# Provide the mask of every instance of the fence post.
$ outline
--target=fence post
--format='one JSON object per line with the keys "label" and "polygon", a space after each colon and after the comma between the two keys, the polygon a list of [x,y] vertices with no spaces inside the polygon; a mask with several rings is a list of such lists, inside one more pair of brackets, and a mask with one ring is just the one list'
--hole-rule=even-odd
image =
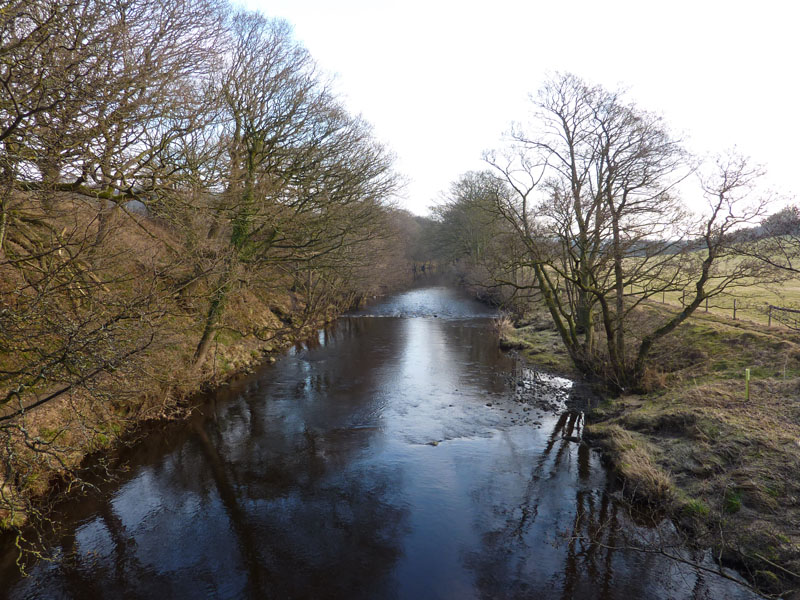
{"label": "fence post", "polygon": [[707,314],[708,310],[708,299],[706,296],[705,303],[705,311]]}
{"label": "fence post", "polygon": [[769,305],[768,314],[768,326],[771,327],[772,313],[772,305]]}
{"label": "fence post", "polygon": [[750,369],[746,367],[745,372],[746,394],[746,401],[748,401],[749,403],[750,395]]}
{"label": "fence post", "polygon": [[662,304],[666,303],[665,302],[665,293],[666,292],[662,291]]}
{"label": "fence post", "polygon": [[733,320],[736,320],[736,311],[737,307],[736,304],[736,300],[734,297],[733,304]]}

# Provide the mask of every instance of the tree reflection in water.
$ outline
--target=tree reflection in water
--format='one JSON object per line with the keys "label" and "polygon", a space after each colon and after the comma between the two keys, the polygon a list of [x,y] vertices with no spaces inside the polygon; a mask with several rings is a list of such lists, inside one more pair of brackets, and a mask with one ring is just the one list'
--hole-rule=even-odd
{"label": "tree reflection in water", "polygon": [[[484,525],[481,550],[465,553],[465,562],[474,571],[481,598],[495,599],[536,597],[568,599],[587,598],[602,600],[641,598],[756,598],[744,587],[732,586],[717,575],[704,573],[681,561],[703,563],[703,554],[695,555],[685,549],[685,543],[669,523],[647,514],[637,514],[624,502],[615,497],[615,484],[599,466],[599,459],[586,444],[575,443],[583,424],[583,413],[565,410],[555,421],[551,432],[537,457],[527,463],[529,469],[524,487],[509,487],[507,478],[500,476],[482,486],[474,496],[481,503],[493,498],[493,519]],[[515,458],[513,472],[526,468],[526,451],[515,446],[511,453]],[[576,481],[564,486],[565,474],[576,473]],[[512,509],[508,505],[508,494],[515,494],[518,500]],[[495,471],[502,474],[506,469],[498,464]],[[514,446],[514,440],[507,435],[506,442]],[[714,568],[714,564],[706,563],[703,568]]]}
{"label": "tree reflection in water", "polygon": [[[0,556],[0,594],[18,598],[393,598],[622,598],[737,598],[730,589],[718,590],[711,581],[656,554],[617,549],[632,545],[652,547],[669,539],[670,530],[643,528],[615,496],[597,455],[580,443],[584,417],[577,411],[538,417],[548,430],[537,429],[515,383],[508,385],[514,361],[499,351],[488,320],[468,319],[483,307],[457,302],[457,292],[441,288],[410,292],[371,310],[384,317],[345,318],[316,340],[297,347],[275,365],[219,391],[189,422],[161,428],[122,456],[132,467],[121,483],[102,483],[103,493],[73,502],[60,514],[67,533],[53,539],[57,560],[35,565],[30,579],[20,581],[7,554]],[[526,392],[553,407],[569,394],[568,382],[540,378]]]}
{"label": "tree reflection in water", "polygon": [[[66,534],[54,542],[56,561],[36,565],[34,576],[0,592],[20,597],[38,597],[44,588],[48,598],[129,598],[264,597],[266,589],[271,597],[312,598],[345,596],[349,598],[391,597],[388,577],[400,553],[408,509],[392,496],[401,485],[396,470],[371,468],[367,477],[360,469],[359,455],[369,448],[377,427],[337,425],[337,409],[349,416],[359,409],[360,387],[370,388],[369,374],[377,372],[392,353],[370,352],[370,346],[357,345],[354,352],[331,356],[328,372],[313,372],[306,358],[291,361],[267,384],[257,378],[210,404],[186,426],[140,446],[126,459],[139,466],[135,477],[104,497],[92,497],[74,506]],[[364,377],[342,384],[330,378],[342,362],[354,360],[363,368]],[[337,328],[338,339],[358,338],[363,324],[356,322]],[[304,345],[297,353],[312,352],[329,341]],[[301,400],[294,393],[297,382],[306,382]],[[274,400],[264,403],[265,385],[269,387]],[[325,405],[315,404],[314,395],[326,395]]]}

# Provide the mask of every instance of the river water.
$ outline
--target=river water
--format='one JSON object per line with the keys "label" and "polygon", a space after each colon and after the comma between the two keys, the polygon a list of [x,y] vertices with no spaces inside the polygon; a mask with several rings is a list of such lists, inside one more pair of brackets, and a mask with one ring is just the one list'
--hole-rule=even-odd
{"label": "river water", "polygon": [[666,522],[650,528],[622,502],[597,453],[581,442],[580,394],[569,381],[537,374],[500,351],[491,330],[491,311],[448,287],[430,287],[409,291],[339,320],[337,324],[275,362],[215,393],[187,422],[159,429],[121,455],[130,469],[98,494],[69,503],[59,513],[66,529],[51,541],[55,560],[34,564],[27,579],[16,575],[12,550],[0,554],[1,594],[13,598],[332,598],[365,599],[578,598],[631,600],[641,598],[753,598],[741,585],[667,557],[663,552],[715,568],[709,558],[673,545],[674,532]]}

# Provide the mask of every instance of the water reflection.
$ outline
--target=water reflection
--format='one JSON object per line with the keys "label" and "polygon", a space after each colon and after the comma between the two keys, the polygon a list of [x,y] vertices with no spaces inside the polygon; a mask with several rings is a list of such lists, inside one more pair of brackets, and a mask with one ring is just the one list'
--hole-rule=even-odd
{"label": "water reflection", "polygon": [[[447,288],[414,291],[348,317],[275,363],[219,392],[187,423],[166,428],[123,455],[132,468],[122,483],[105,486],[105,494],[66,506],[63,512],[68,532],[52,541],[57,560],[34,566],[30,579],[20,580],[11,569],[3,568],[4,593],[13,598],[492,598],[603,598],[736,597],[739,592],[656,555],[617,549],[659,535],[635,522],[609,492],[610,484],[597,455],[581,442],[583,419],[581,411],[546,411],[544,406],[561,406],[572,391],[569,382],[534,376],[498,350],[486,318],[467,318],[489,312]],[[547,400],[537,408],[521,403],[521,399]]]}
{"label": "water reflection", "polygon": [[566,410],[553,422],[551,431],[541,449],[531,450],[519,436],[505,435],[513,461],[498,463],[493,470],[494,475],[475,492],[476,513],[487,517],[474,525],[482,530],[480,547],[465,553],[465,564],[475,572],[480,598],[590,598],[601,600],[624,598],[677,599],[758,598],[745,588],[667,557],[667,553],[715,569],[707,556],[693,554],[681,546],[682,539],[668,522],[646,525],[633,514],[627,505],[614,499],[613,487],[599,463],[599,457],[586,445],[573,442],[582,423],[582,413]]}

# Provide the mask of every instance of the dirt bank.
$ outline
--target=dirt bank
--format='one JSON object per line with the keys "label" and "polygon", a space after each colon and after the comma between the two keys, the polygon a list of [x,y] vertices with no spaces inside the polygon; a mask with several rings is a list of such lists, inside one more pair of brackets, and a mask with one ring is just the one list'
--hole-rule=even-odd
{"label": "dirt bank", "polygon": [[[145,423],[184,418],[192,411],[194,394],[223,384],[233,376],[248,371],[265,362],[273,362],[277,356],[296,343],[309,338],[341,312],[340,307],[328,306],[317,314],[300,316],[300,305],[293,311],[288,308],[296,299],[272,297],[272,303],[284,302],[287,312],[280,315],[290,324],[275,329],[275,335],[266,340],[229,334],[219,335],[204,363],[199,367],[192,365],[191,358],[197,336],[196,327],[161,329],[162,337],[151,349],[113,372],[96,379],[90,389],[76,387],[8,422],[4,430],[6,443],[1,455],[6,472],[14,473],[14,478],[3,485],[0,512],[0,529],[17,529],[23,525],[47,524],[49,507],[66,494],[83,492],[84,472],[96,469],[104,460],[104,452],[135,438],[135,431]],[[231,317],[248,318],[249,312],[258,311],[263,318],[279,319],[264,302],[250,297],[246,310],[231,310]],[[55,483],[59,492],[52,493]]]}
{"label": "dirt bank", "polygon": [[[800,598],[800,473],[800,335],[788,330],[700,314],[667,339],[655,354],[653,392],[607,399],[587,419],[586,436],[590,443],[601,445],[614,469],[623,477],[626,496],[667,512],[692,543],[713,549],[715,557],[724,564],[737,567],[763,593],[785,598]],[[529,360],[559,372],[568,367],[555,334],[542,323],[534,323],[504,334],[507,346],[518,347]],[[747,400],[744,373],[748,367],[751,373],[750,396]]]}

